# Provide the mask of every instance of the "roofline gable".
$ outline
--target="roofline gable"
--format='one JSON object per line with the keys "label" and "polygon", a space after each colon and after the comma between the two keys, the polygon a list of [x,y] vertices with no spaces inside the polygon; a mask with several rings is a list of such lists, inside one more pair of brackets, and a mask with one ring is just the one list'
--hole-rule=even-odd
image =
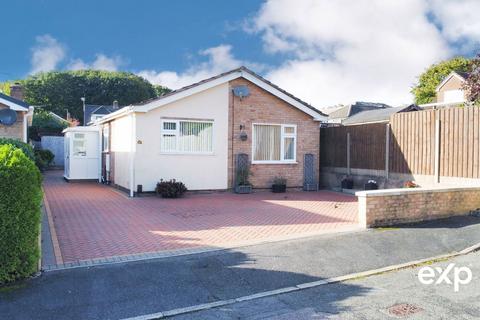
{"label": "roofline gable", "polygon": [[0,98],[0,103],[5,105],[7,106],[11,109],[15,111],[21,111],[28,112],[29,110],[29,109],[21,105],[17,104],[12,101],[5,99],[1,97]]}
{"label": "roofline gable", "polygon": [[444,78],[440,84],[436,87],[436,92],[437,92],[454,76],[458,78],[463,82],[466,80],[465,78],[456,72],[454,71],[452,71],[448,76]]}
{"label": "roofline gable", "polygon": [[[270,82],[244,67],[242,67],[225,73],[197,83],[180,89],[164,96],[148,102],[142,105],[136,105],[130,106],[130,111],[137,112],[148,112],[159,107],[166,105],[192,95],[239,78],[243,78],[249,81],[291,105],[295,107],[314,118],[314,120],[323,121],[327,120],[327,116],[318,110],[276,86]],[[120,114],[118,113],[105,117],[102,121],[102,123]]]}

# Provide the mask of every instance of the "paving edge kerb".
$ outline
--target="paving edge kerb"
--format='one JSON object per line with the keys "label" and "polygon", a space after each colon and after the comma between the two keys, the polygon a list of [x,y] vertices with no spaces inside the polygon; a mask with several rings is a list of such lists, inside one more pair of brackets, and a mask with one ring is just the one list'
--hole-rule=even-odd
{"label": "paving edge kerb", "polygon": [[408,262],[370,270],[316,281],[304,283],[293,286],[258,293],[240,297],[234,299],[222,300],[181,308],[128,318],[122,320],[149,320],[160,319],[205,310],[236,303],[274,296],[320,286],[362,278],[399,270],[418,266],[430,262],[440,260],[450,259],[455,257],[465,255],[480,250],[480,242],[478,244],[468,247],[460,251],[456,251],[451,253]]}

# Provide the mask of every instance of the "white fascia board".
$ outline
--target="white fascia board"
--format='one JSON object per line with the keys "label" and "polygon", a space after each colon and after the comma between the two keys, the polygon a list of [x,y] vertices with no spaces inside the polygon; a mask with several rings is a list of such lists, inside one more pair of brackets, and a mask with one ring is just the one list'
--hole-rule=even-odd
{"label": "white fascia board", "polygon": [[246,79],[281,99],[290,104],[294,106],[305,113],[313,117],[317,121],[326,121],[327,117],[313,110],[296,100],[277,89],[269,84],[264,82],[247,72],[242,72],[242,76]]}
{"label": "white fascia board", "polygon": [[179,100],[189,96],[203,91],[238,78],[243,74],[239,71],[224,76],[220,78],[195,86],[191,88],[178,93],[172,95],[149,103],[141,106],[135,106],[134,109],[135,112],[147,112],[159,107],[163,106],[168,104]]}
{"label": "white fascia board", "polygon": [[233,80],[242,77],[290,104],[307,114],[313,117],[315,121],[326,121],[327,117],[313,110],[267,83],[250,74],[250,73],[239,70],[239,71],[232,73],[211,81],[195,86],[191,88],[156,101],[153,101],[147,104],[140,106],[134,106],[134,112],[147,112],[157,108],[179,100],[189,96],[203,91]]}
{"label": "white fascia board", "polygon": [[29,109],[22,106],[16,104],[10,101],[4,99],[0,97],[0,103],[5,105],[9,107],[11,110],[18,111],[28,112],[29,110]]}
{"label": "white fascia board", "polygon": [[92,122],[94,124],[102,124],[112,120],[129,114],[132,112],[143,112],[141,111],[133,110],[133,106],[128,106],[130,107],[125,107],[119,110],[109,114],[103,117]]}

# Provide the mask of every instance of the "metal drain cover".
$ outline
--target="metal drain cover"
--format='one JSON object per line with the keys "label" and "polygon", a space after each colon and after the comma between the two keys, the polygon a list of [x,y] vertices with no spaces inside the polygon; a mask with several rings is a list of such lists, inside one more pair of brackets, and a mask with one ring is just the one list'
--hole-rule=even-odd
{"label": "metal drain cover", "polygon": [[390,315],[393,315],[399,317],[406,317],[413,314],[423,311],[423,309],[419,307],[412,304],[404,303],[402,304],[397,304],[390,307],[387,310]]}

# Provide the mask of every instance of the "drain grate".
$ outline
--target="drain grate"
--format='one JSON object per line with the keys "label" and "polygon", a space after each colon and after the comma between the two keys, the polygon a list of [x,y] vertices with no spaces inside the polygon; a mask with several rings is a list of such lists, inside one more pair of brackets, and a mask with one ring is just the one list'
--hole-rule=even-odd
{"label": "drain grate", "polygon": [[410,304],[405,303],[401,304],[397,304],[390,307],[387,310],[390,315],[393,315],[399,317],[404,317],[423,311],[423,309],[417,306]]}

